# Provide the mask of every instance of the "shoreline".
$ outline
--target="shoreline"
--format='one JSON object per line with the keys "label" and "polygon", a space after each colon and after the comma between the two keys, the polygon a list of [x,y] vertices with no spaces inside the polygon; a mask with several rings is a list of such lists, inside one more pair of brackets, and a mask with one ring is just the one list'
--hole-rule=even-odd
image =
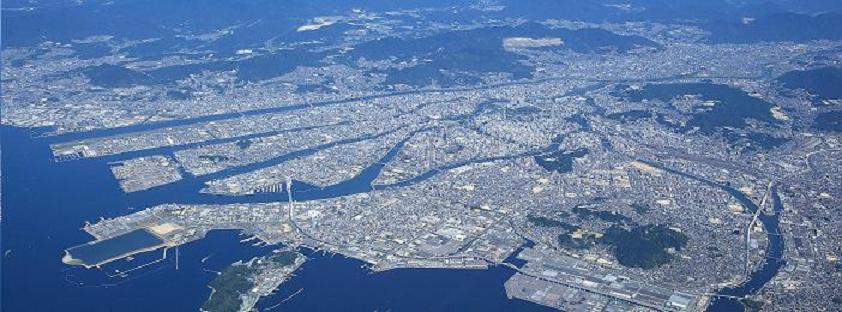
{"label": "shoreline", "polygon": [[[99,267],[105,264],[129,257],[138,254],[157,250],[166,247],[172,247],[170,243],[150,227],[146,227],[137,229],[118,235],[102,239],[98,239],[71,247],[64,250],[64,255],[61,259],[63,263],[70,265],[82,266],[87,269]],[[79,247],[92,245],[118,237],[138,230],[142,230],[153,236],[161,241],[161,243],[147,247],[128,251],[95,263],[88,263],[84,260],[73,256],[71,250]]]}

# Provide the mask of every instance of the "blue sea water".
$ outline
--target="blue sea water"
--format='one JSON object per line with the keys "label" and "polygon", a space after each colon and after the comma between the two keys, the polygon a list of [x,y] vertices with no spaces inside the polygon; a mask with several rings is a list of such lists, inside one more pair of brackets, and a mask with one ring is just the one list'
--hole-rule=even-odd
{"label": "blue sea water", "polygon": [[[2,247],[4,251],[2,271],[2,311],[195,311],[208,294],[207,284],[214,276],[203,269],[218,270],[234,261],[262,254],[269,250],[243,246],[236,232],[212,232],[207,238],[184,247],[181,251],[181,265],[177,272],[169,262],[147,272],[126,278],[108,278],[105,273],[114,274],[109,265],[103,270],[67,266],[60,261],[64,249],[93,239],[80,229],[86,221],[95,221],[100,217],[113,217],[131,213],[131,203],[117,186],[105,163],[84,161],[57,163],[51,161],[48,146],[30,138],[27,130],[4,127],[2,132],[3,156],[3,210]],[[139,264],[160,256],[160,253],[150,253],[134,260]],[[116,267],[124,268],[131,267],[129,263],[116,263]],[[203,264],[199,260],[209,255],[214,255]]]}
{"label": "blue sea water", "polygon": [[[33,138],[31,130],[4,127],[2,133],[3,202],[2,248],[5,254],[2,260],[2,311],[196,311],[209,294],[208,284],[216,272],[236,261],[267,254],[274,246],[256,247],[239,242],[243,238],[237,231],[213,231],[204,239],[180,247],[179,267],[177,271],[171,249],[167,259],[123,276],[119,272],[162,258],[160,250],[139,255],[129,262],[122,260],[91,270],[65,265],[60,260],[65,249],[92,240],[81,228],[85,222],[128,214],[147,207],[170,202],[205,203],[259,202],[285,199],[285,194],[264,194],[246,197],[211,196],[197,193],[203,180],[188,176],[182,182],[132,194],[123,193],[109,171],[107,159],[87,159],[57,163],[52,161],[47,138]],[[503,266],[484,270],[403,269],[372,273],[359,260],[304,251],[311,259],[273,295],[260,302],[258,308],[267,309],[283,301],[281,310],[294,311],[366,310],[422,311],[463,309],[480,310],[532,311],[547,309],[524,301],[507,299],[502,283],[514,273]],[[357,179],[324,189],[300,186],[295,196],[308,199],[338,196],[369,190],[369,184],[381,169],[375,166],[365,170]],[[721,294],[742,295],[755,292],[775,274],[783,263],[772,261],[760,267],[745,286],[722,290]],[[742,311],[742,306],[733,300],[717,300],[709,311]],[[784,245],[779,236],[770,235],[770,256],[779,253]],[[776,225],[776,215],[762,216],[767,227]],[[383,160],[395,155],[396,147]],[[776,211],[781,202],[775,198]]]}
{"label": "blue sea water", "polygon": [[[190,178],[171,187],[157,188],[141,194],[124,194],[110,173],[106,160],[87,159],[57,163],[52,161],[47,139],[32,137],[29,129],[2,127],[3,212],[2,245],[2,311],[197,311],[210,292],[206,285],[214,278],[215,273],[233,262],[267,254],[276,246],[257,247],[240,242],[244,237],[236,231],[211,231],[204,239],[179,247],[179,263],[177,271],[172,249],[166,259],[120,277],[120,272],[160,259],[163,251],[143,253],[129,261],[120,260],[95,270],[62,264],[61,259],[65,249],[93,240],[80,228],[87,222],[129,214],[153,205],[171,202],[232,202],[235,198],[196,194],[200,181]],[[260,308],[271,307],[301,289],[299,294],[284,302],[278,310],[288,311],[383,310],[410,311],[475,310],[535,311],[548,309],[525,301],[507,299],[503,284],[514,272],[502,266],[484,270],[402,269],[374,273],[364,268],[359,260],[304,251],[311,258],[276,294],[259,303]],[[324,195],[333,196],[362,189],[366,186],[344,185]],[[256,201],[272,200],[283,196],[275,195],[248,197]],[[320,197],[311,193],[307,197]]]}

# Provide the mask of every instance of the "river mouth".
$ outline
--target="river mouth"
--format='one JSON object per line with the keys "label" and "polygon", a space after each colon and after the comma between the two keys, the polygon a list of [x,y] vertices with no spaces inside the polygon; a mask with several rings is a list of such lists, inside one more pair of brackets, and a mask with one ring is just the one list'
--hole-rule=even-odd
{"label": "river mouth", "polygon": [[[204,181],[191,176],[177,183],[132,194],[124,194],[108,170],[107,160],[89,159],[58,163],[52,161],[48,138],[33,138],[31,129],[2,126],[2,145],[12,147],[3,152],[3,203],[9,208],[3,210],[3,219],[16,221],[3,224],[3,248],[11,251],[3,260],[3,284],[21,286],[4,288],[2,310],[19,311],[191,311],[202,305],[211,292],[206,285],[222,270],[231,263],[269,254],[276,246],[260,246],[243,243],[243,233],[232,230],[209,231],[204,238],[180,246],[180,264],[176,270],[175,251],[169,249],[164,259],[159,251],[168,245],[158,246],[158,241],[147,235],[169,236],[171,228],[164,224],[139,230],[135,239],[147,237],[150,241],[125,249],[108,249],[97,243],[94,249],[79,248],[94,238],[79,228],[84,223],[101,217],[114,218],[146,207],[172,202],[208,204],[243,202],[286,201],[286,193],[257,194],[250,196],[218,196],[198,193]],[[501,266],[485,270],[427,269],[401,269],[373,273],[359,260],[304,249],[309,259],[298,273],[273,295],[259,301],[258,308],[265,309],[277,304],[301,289],[307,290],[284,305],[293,311],[334,310],[388,310],[441,311],[457,306],[465,306],[484,311],[503,309],[510,311],[552,311],[546,307],[507,297],[502,284],[515,272]],[[303,198],[324,198],[367,190],[381,166],[373,166],[356,180],[323,189],[293,182]],[[68,265],[59,260],[62,254],[83,258],[85,264],[93,264],[124,252],[132,252],[131,257],[121,256],[116,260],[86,270],[83,264]],[[103,254],[99,256],[84,253],[87,249]],[[43,300],[45,292],[51,294],[51,300]],[[141,251],[145,246],[158,251]]]}

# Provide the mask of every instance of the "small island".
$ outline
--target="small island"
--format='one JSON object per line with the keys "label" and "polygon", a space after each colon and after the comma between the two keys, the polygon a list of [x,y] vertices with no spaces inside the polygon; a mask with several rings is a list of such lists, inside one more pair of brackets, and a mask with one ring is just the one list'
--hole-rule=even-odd
{"label": "small island", "polygon": [[269,295],[291,276],[294,271],[306,261],[306,257],[299,253],[291,250],[280,250],[268,256],[254,258],[246,262],[236,262],[226,268],[213,280],[207,285],[212,291],[207,301],[203,305],[200,311],[211,312],[227,312],[250,311],[261,297]]}

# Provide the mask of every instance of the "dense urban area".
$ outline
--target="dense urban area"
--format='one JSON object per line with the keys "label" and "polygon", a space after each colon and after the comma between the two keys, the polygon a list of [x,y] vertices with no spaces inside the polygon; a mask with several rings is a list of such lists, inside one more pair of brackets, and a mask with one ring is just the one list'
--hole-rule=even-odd
{"label": "dense urban area", "polygon": [[[178,44],[159,38],[122,39],[105,32],[63,41],[41,41],[32,46],[2,48],[3,125],[30,129],[33,139],[46,139],[57,166],[73,162],[103,161],[127,197],[179,192],[168,200],[82,224],[91,241],[65,246],[64,263],[101,271],[134,256],[162,250],[165,258],[216,230],[239,230],[252,242],[277,246],[273,253],[229,265],[208,286],[212,289],[202,311],[251,311],[262,297],[271,296],[316,251],[360,259],[372,273],[405,268],[476,269],[503,267],[514,272],[503,286],[508,297],[566,311],[705,311],[720,301],[735,300],[750,308],[777,311],[842,309],[842,93],[842,37],[749,39],[692,24],[661,21],[596,22],[573,19],[493,15],[506,7],[492,0],[451,7],[372,11],[356,8],[300,21],[285,38],[238,46],[236,36],[256,26],[244,22],[207,33],[182,32]],[[176,52],[152,52],[154,42],[173,46]],[[775,23],[746,17],[743,25]],[[839,18],[812,14],[808,19]]]}

